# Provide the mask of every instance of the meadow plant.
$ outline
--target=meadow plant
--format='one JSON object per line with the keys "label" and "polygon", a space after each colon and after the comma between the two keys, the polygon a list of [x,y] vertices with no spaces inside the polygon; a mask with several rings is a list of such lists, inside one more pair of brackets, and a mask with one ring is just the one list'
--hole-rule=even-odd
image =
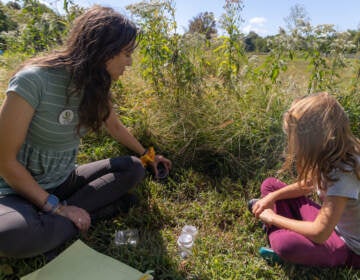
{"label": "meadow plant", "polygon": [[250,63],[248,63],[248,67],[250,67],[250,71],[248,71],[247,76],[253,81],[258,81],[252,84],[256,88],[260,88],[262,92],[266,95],[270,93],[275,85],[280,85],[279,77],[281,73],[286,71],[287,67],[288,61],[293,59],[294,55],[294,49],[292,37],[283,31],[285,30],[280,30],[280,33],[277,35],[268,39],[267,44],[270,51],[262,63],[258,63],[258,65]]}
{"label": "meadow plant", "polygon": [[309,22],[295,31],[293,35],[297,41],[305,42],[305,47],[299,48],[304,58],[309,61],[309,65],[311,73],[308,85],[308,92],[313,93],[319,91],[324,91],[328,90],[332,92],[337,91],[337,86],[340,81],[340,74],[342,70],[346,66],[344,53],[349,50],[355,47],[349,39],[349,34],[344,33],[340,35],[335,30],[333,25],[327,24],[311,26]]}
{"label": "meadow plant", "polygon": [[21,28],[4,34],[3,36],[7,42],[7,48],[12,51],[25,53],[33,55],[41,51],[46,51],[61,43],[66,27],[62,18],[49,8],[42,4],[37,0],[24,1],[23,13],[28,16],[26,23],[21,24]]}
{"label": "meadow plant", "polygon": [[226,0],[223,7],[225,12],[222,16],[220,22],[221,27],[226,31],[226,35],[222,37],[223,43],[213,51],[219,59],[218,66],[219,64],[219,70],[218,74],[223,84],[224,90],[225,88],[229,94],[239,94],[238,86],[240,81],[241,67],[246,64],[246,57],[244,47],[242,41],[242,34],[240,31],[240,27],[243,19],[241,14],[244,6],[242,0]]}
{"label": "meadow plant", "polygon": [[152,0],[148,2],[143,1],[132,5],[127,6],[127,8],[135,18],[135,20],[141,30],[140,53],[142,56],[141,62],[143,75],[145,79],[149,80],[154,89],[154,91],[160,94],[163,93],[165,84],[166,74],[165,68],[167,64],[175,54],[171,46],[172,42],[171,37],[176,31],[175,9],[171,0],[157,1]]}

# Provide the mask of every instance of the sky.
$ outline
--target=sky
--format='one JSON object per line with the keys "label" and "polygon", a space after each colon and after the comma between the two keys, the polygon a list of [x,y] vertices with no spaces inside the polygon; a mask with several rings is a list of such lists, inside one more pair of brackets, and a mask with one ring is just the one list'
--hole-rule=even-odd
{"label": "sky", "polygon": [[[305,9],[312,25],[327,24],[333,24],[337,31],[345,31],[349,29],[356,30],[360,27],[360,0],[243,0],[244,7],[241,15],[245,21],[240,26],[242,32],[246,34],[250,31],[254,31],[261,36],[265,36],[277,34],[280,27],[286,27],[286,21],[283,19],[290,15],[291,8],[298,4]],[[214,12],[215,18],[219,19],[224,12],[223,6],[226,0],[175,0],[176,18],[179,33],[183,33],[189,27],[189,21],[202,12]],[[72,0],[81,6],[86,7],[96,4],[112,7],[122,13],[129,15],[125,8],[127,5],[139,2],[141,0]]]}

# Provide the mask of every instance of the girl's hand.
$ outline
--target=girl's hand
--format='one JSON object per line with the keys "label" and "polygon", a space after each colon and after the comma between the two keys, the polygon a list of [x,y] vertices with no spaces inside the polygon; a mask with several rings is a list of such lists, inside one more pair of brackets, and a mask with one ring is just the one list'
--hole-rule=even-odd
{"label": "girl's hand", "polygon": [[262,221],[267,225],[270,226],[272,225],[274,215],[275,215],[274,211],[271,209],[268,208],[264,210],[260,213],[259,218]]}
{"label": "girl's hand", "polygon": [[56,213],[67,218],[71,220],[80,231],[85,232],[89,229],[91,223],[91,219],[89,213],[85,210],[79,207],[71,205],[62,205],[56,212],[55,210]]}
{"label": "girl's hand", "polygon": [[172,162],[168,159],[164,157],[161,155],[156,155],[155,158],[155,160],[151,165],[154,172],[155,178],[159,179],[159,172],[158,168],[159,164],[162,164],[164,166],[166,173],[167,174],[168,174],[172,167]]}
{"label": "girl's hand", "polygon": [[274,207],[274,201],[272,200],[270,195],[268,195],[260,199],[254,204],[252,208],[252,213],[256,216],[254,217],[259,218],[260,215],[264,210],[269,209],[273,209]]}

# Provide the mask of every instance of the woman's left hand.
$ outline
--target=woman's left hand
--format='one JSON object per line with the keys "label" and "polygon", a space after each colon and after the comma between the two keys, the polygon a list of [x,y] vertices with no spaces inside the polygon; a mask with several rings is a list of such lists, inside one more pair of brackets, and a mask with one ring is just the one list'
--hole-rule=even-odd
{"label": "woman's left hand", "polygon": [[155,158],[154,162],[151,163],[151,166],[154,172],[155,178],[158,178],[159,173],[158,171],[158,167],[160,163],[165,167],[166,171],[167,175],[168,174],[172,167],[172,162],[168,159],[161,155],[156,155]]}

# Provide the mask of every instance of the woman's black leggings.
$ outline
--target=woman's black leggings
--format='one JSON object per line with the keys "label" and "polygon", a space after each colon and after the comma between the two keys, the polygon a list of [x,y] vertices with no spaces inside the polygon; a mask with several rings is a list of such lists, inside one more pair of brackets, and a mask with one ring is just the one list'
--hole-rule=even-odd
{"label": "woman's black leggings", "polygon": [[[71,220],[62,216],[43,212],[19,195],[7,195],[0,198],[0,256],[21,258],[26,257],[30,257],[44,253],[53,249],[73,238],[78,234],[78,230]],[[48,190],[49,192],[54,194],[62,200],[66,200],[69,205],[74,205],[82,208],[89,212],[90,215],[110,204],[114,203],[144,178],[145,171],[139,159],[135,157],[125,156],[97,161],[77,167],[64,182],[59,187]]]}

